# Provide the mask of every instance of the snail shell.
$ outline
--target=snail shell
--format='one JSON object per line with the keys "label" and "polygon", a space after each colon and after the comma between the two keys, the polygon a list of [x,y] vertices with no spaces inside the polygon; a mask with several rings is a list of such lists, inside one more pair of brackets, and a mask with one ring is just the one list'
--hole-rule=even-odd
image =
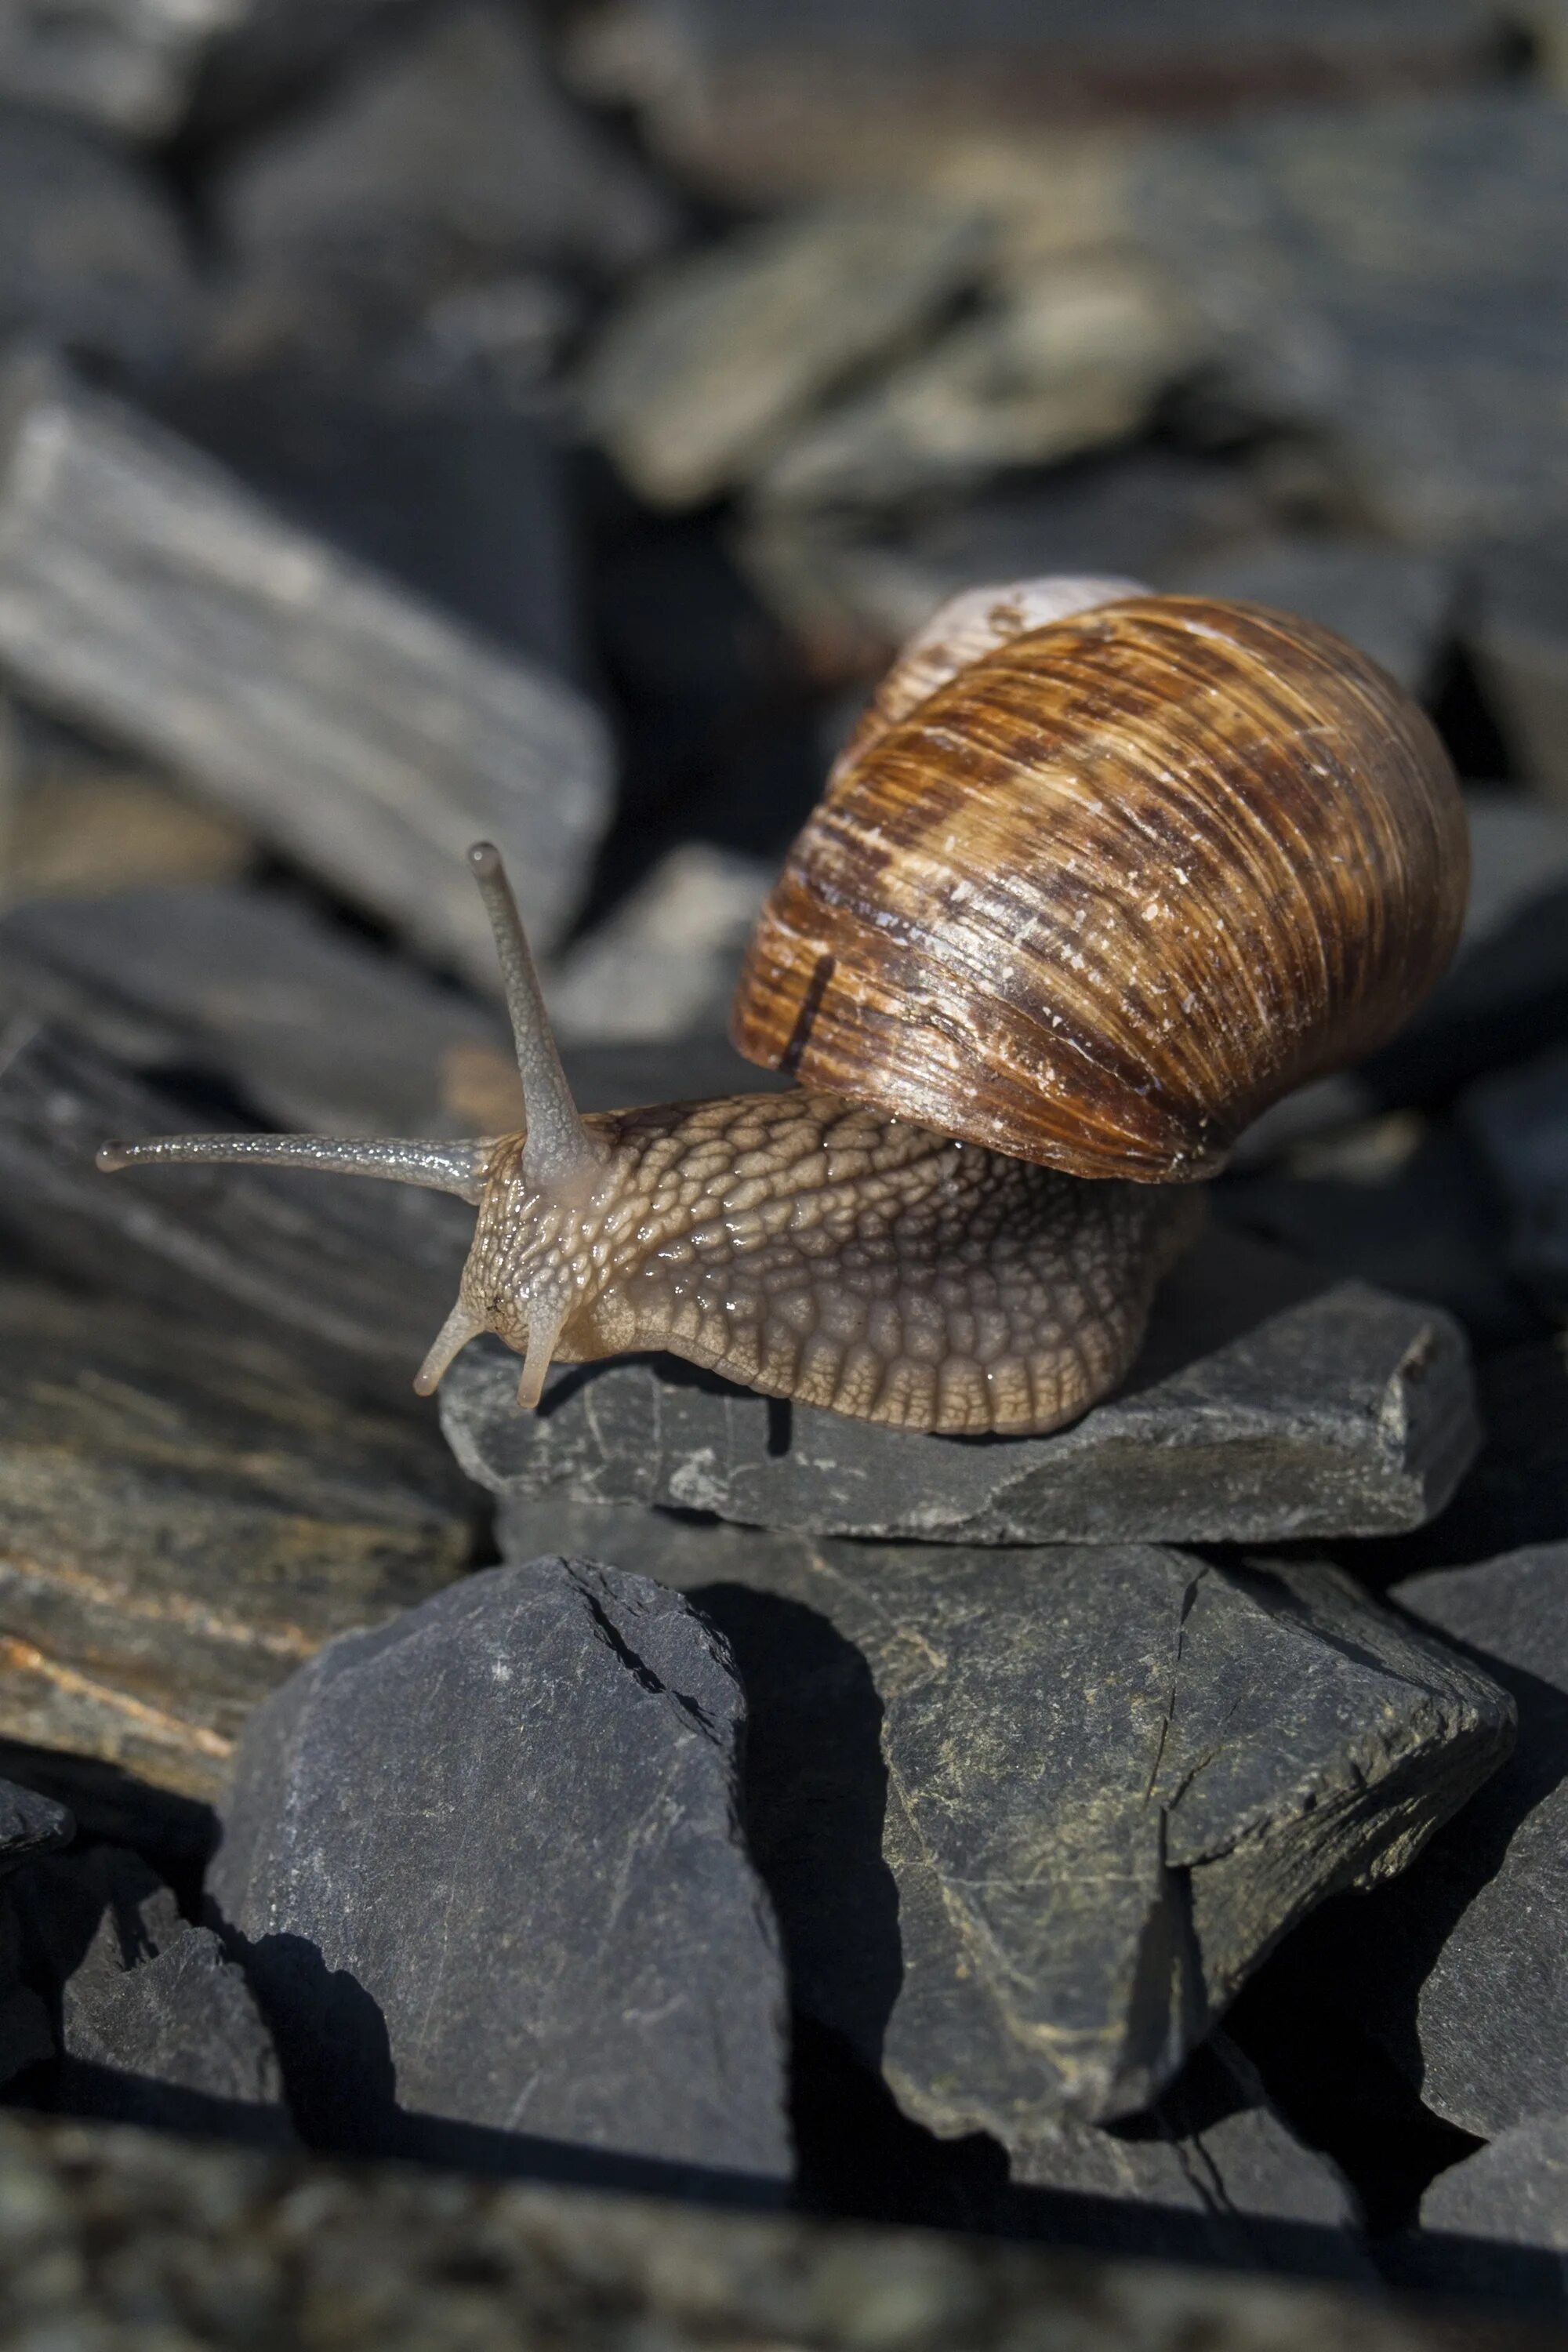
{"label": "snail shell", "polygon": [[[1291,1087],[1370,1051],[1397,1028],[1452,954],[1468,888],[1468,834],[1456,777],[1431,725],[1393,678],[1330,630],[1259,607],[1198,597],[1119,593],[1121,583],[1076,583],[1078,609],[1016,631],[1005,593],[991,592],[1002,619],[972,634],[928,628],[886,682],[793,850],[761,917],[737,992],[731,1032],[742,1053],[818,1088],[1006,1154],[1087,1176],[1160,1181],[1211,1175],[1250,1120]],[[1082,609],[1081,591],[1113,596]]]}

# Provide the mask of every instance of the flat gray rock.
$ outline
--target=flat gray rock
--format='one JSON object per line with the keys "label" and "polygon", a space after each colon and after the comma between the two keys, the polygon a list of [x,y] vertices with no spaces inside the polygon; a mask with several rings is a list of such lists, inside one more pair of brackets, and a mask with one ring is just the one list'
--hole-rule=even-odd
{"label": "flat gray rock", "polygon": [[1542,2114],[1508,2129],[1489,2145],[1438,2174],[1421,2201],[1418,2230],[1409,2232],[1395,2249],[1392,2273],[1399,2284],[1531,2305],[1561,2314],[1568,2305],[1568,2116]]}
{"label": "flat gray rock", "polygon": [[293,2142],[276,2051],[241,1969],[225,1957],[217,1937],[207,1928],[185,1927],[156,1955],[88,1985],[67,1987],[58,2098],[64,2111],[146,2126],[218,2134],[277,2147]]}
{"label": "flat gray rock", "polygon": [[0,1878],[37,1855],[69,1842],[76,1825],[67,1807],[7,1780],[0,1779]]}
{"label": "flat gray rock", "polygon": [[1414,695],[1420,696],[1431,686],[1452,629],[1458,583],[1456,565],[1442,559],[1374,540],[1304,533],[1280,534],[1203,561],[1165,584],[1196,593],[1253,602],[1305,617],[1333,630],[1380,663]]}
{"label": "flat gray rock", "polygon": [[531,933],[545,949],[567,926],[609,814],[612,757],[605,724],[584,698],[545,669],[506,652],[266,505],[191,444],[42,361],[25,358],[0,378],[0,668],[36,699],[163,764],[309,870],[438,960],[459,964],[486,990],[497,987],[490,933],[460,853],[478,835],[512,852],[516,886]]}
{"label": "flat gray rock", "polygon": [[677,2179],[739,2176],[758,2186],[789,2178],[782,1969],[772,1916],[738,1829],[741,1693],[722,1643],[678,1596],[621,1571],[552,1558],[479,1573],[382,1630],[336,1641],[251,1717],[208,1885],[278,2037],[296,2115],[315,2142],[441,2158],[475,2168],[538,2169],[574,2163],[579,2177]]}
{"label": "flat gray rock", "polygon": [[511,1054],[500,1023],[455,990],[443,989],[402,960],[362,942],[293,897],[242,887],[154,887],[83,899],[58,896],[15,904],[0,915],[0,1007],[66,1024],[140,1068],[192,1067],[216,1073],[264,1118],[282,1129],[347,1134],[451,1134],[478,1106],[471,1098],[487,1073],[495,1087],[510,1073]]}
{"label": "flat gray rock", "polygon": [[1010,2180],[1019,2188],[1051,2190],[1076,2242],[1162,2260],[1201,2254],[1242,2269],[1283,2268],[1321,2275],[1373,2280],[1378,2275],[1361,2242],[1359,2211],[1351,2188],[1331,2162],[1300,2141],[1271,2105],[1254,2069],[1225,2034],[1217,2032],[1191,2058],[1179,2081],[1146,2118],[1113,2130],[1067,2120],[1010,2147]]}
{"label": "flat gray rock", "polygon": [[724,1633],[747,1689],[747,1809],[757,1858],[780,1916],[796,2001],[881,2069],[907,2111],[944,2137],[985,2129],[1016,2152],[1055,2132],[1064,2114],[1099,2122],[1151,2105],[1251,1969],[1292,1923],[1329,1893],[1396,1872],[1508,1751],[1510,1702],[1461,1658],[1375,1608],[1341,1571],[1325,1567],[1219,1568],[1152,1546],[1022,1550],[828,1541],[553,1500],[507,1504],[500,1534],[509,1550],[560,1542],[679,1586]]}
{"label": "flat gray rock", "polygon": [[1568,1543],[1529,1548],[1470,1568],[1436,1570],[1405,1580],[1391,1595],[1412,1617],[1455,1643],[1512,1695],[1518,1709],[1519,1740],[1511,1760],[1436,1841],[1405,1881],[1379,1896],[1368,1939],[1368,2017],[1417,2085],[1425,2104],[1465,2129],[1489,2138],[1542,2113],[1568,2113],[1568,1883],[1563,1864],[1568,1835]]}
{"label": "flat gray rock", "polygon": [[1508,2130],[1487,2147],[1439,2175],[1422,2200],[1421,2221],[1426,2229],[1459,2231],[1483,2239],[1568,2254],[1568,2116],[1542,2114]]}
{"label": "flat gray rock", "polygon": [[1204,1238],[1163,1286],[1143,1352],[1121,1393],[1049,1437],[968,1440],[921,1435],[765,1399],[668,1359],[633,1359],[556,1370],[537,1414],[516,1412],[516,1362],[495,1344],[467,1350],[443,1383],[443,1426],[463,1468],[496,1493],[679,1507],[751,1524],[834,1534],[972,1543],[1266,1540],[1394,1532],[1419,1525],[1447,1501],[1478,1442],[1464,1341],[1446,1314],[1317,1274],[1267,1246],[1216,1230]]}
{"label": "flat gray rock", "polygon": [[696,505],[744,481],[785,432],[836,387],[903,344],[976,276],[984,243],[974,211],[927,196],[871,194],[750,225],[717,246],[681,261],[640,288],[610,321],[588,359],[581,387],[585,422],[642,497],[661,506]]}
{"label": "flat gray rock", "polygon": [[471,1234],[473,1213],[453,1199],[403,1185],[344,1181],[263,1168],[129,1169],[110,1177],[97,1170],[94,1155],[104,1139],[232,1126],[138,1076],[87,1040],[19,1015],[0,1031],[0,1227],[68,1281],[188,1315],[211,1329],[279,1343],[302,1362],[313,1385],[349,1391],[409,1412],[413,1375],[452,1303]]}

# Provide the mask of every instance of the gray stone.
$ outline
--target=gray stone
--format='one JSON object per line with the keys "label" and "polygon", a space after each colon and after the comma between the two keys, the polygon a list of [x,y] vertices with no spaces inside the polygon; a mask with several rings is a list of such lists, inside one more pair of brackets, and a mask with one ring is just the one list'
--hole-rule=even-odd
{"label": "gray stone", "polygon": [[512,1501],[501,1516],[505,1549],[562,1541],[684,1590],[728,1638],[748,1692],[747,1796],[754,1848],[780,1917],[795,2001],[882,2070],[907,2111],[944,2136],[985,2129],[1017,2155],[1055,2134],[1064,2115],[1102,2121],[1151,2105],[1246,1977],[1290,1925],[1332,1890],[1397,1872],[1508,1749],[1512,1714],[1505,1695],[1431,1638],[1409,1633],[1332,1568],[1217,1568],[1156,1548],[1066,1547],[1025,1550],[868,1545],[689,1523],[646,1509]]}
{"label": "gray stone", "polygon": [[584,420],[644,499],[667,506],[693,505],[742,483],[815,404],[857,372],[904,342],[974,276],[984,245],[973,214],[926,197],[893,201],[860,198],[746,227],[710,252],[689,258],[651,281],[614,317],[588,360],[580,393]]}
{"label": "gray stone", "polygon": [[794,2215],[743,2215],[538,2185],[495,2184],[397,2166],[347,2168],[16,2115],[0,2115],[0,2276],[8,2306],[37,2339],[127,2352],[149,2337],[149,2308],[227,2348],[264,2324],[277,2341],[309,2343],[329,2318],[334,2352],[429,2352],[429,2347],[552,2342],[564,2352],[592,2352],[609,2336],[689,2352],[706,2345],[812,2345],[823,2352],[861,2352],[869,2340],[906,2352],[1003,2352],[1054,2341],[1090,2352],[1321,2352],[1325,2344],[1354,2345],[1356,2352],[1521,2352],[1519,2321],[1265,2275],[1236,2279],[1205,2268],[1099,2261],[1065,2244],[1006,2246],[973,2234],[853,2226]]}
{"label": "gray stone", "polygon": [[1397,1886],[1380,1895],[1364,1938],[1368,2017],[1435,2112],[1488,2138],[1535,2115],[1568,2112],[1568,1893],[1562,1863],[1568,1822],[1568,1543],[1529,1548],[1473,1567],[1421,1573],[1394,1587],[1393,1596],[1414,1618],[1457,1643],[1513,1695],[1520,1736],[1513,1758]]}
{"label": "gray stone", "polygon": [[542,41],[521,13],[481,0],[466,0],[375,47],[313,107],[252,140],[218,179],[215,202],[229,243],[248,277],[247,306],[298,315],[294,333],[314,341],[406,326],[435,297],[543,261],[608,275],[647,262],[675,234],[674,209],[633,156],[573,106],[552,79]]}
{"label": "gray stone", "polygon": [[38,699],[140,749],[245,819],[263,837],[441,960],[456,960],[488,991],[497,987],[492,942],[460,851],[476,835],[511,848],[523,913],[543,948],[565,928],[608,813],[610,748],[599,716],[561,680],[493,646],[270,510],[202,454],[132,411],[26,360],[0,382],[0,666]]}
{"label": "gray stone", "polygon": [[496,1492],[519,1497],[557,1492],[591,1501],[636,1501],[706,1511],[756,1525],[949,1542],[1237,1540],[1389,1532],[1419,1525],[1447,1499],[1477,1442],[1464,1344],[1449,1318],[1355,1284],[1332,1284],[1264,1245],[1216,1229],[1172,1274],[1157,1299],[1146,1348],[1122,1391],[1050,1437],[965,1441],[906,1433],[763,1398],[661,1358],[556,1370],[536,1415],[517,1413],[513,1360],[497,1346],[476,1346],[457,1361],[443,1385],[443,1426],[465,1470]]}
{"label": "gray stone", "polygon": [[1522,1546],[1556,1543],[1568,1528],[1568,1371],[1561,1341],[1554,1336],[1541,1336],[1488,1352],[1478,1364],[1477,1382],[1483,1436],[1481,1448],[1449,1504],[1428,1527],[1379,1549],[1380,1565],[1396,1575],[1488,1559]]}
{"label": "gray stone", "polygon": [[1295,614],[1335,630],[1389,670],[1413,695],[1421,696],[1432,684],[1454,624],[1458,585],[1455,567],[1438,557],[1347,535],[1279,535],[1196,564],[1178,582],[1163,583],[1198,593],[1250,601]]}
{"label": "gray stone", "polygon": [[1019,2187],[1047,2189],[1068,2203],[1075,2238],[1097,2248],[1168,2259],[1200,2251],[1210,2260],[1248,2268],[1280,2268],[1372,2281],[1378,2273],[1360,2242],[1360,2218],[1353,2194],[1334,2164],[1300,2143],[1272,2107],[1252,2066],[1225,2034],[1217,2032],[1191,2058],[1179,2081],[1145,2120],[1110,2130],[1063,2119],[1052,2129],[1012,2145],[1010,2178]]}
{"label": "gray stone", "polygon": [[639,2162],[650,2179],[737,2174],[761,2185],[788,2177],[782,1973],[771,1912],[740,1841],[737,1772],[742,1700],[724,1648],[681,1600],[637,1576],[554,1558],[480,1573],[379,1632],[340,1639],[256,1713],[244,1739],[208,1891],[233,1931],[279,2041],[300,2127],[313,2139],[515,2170],[553,2149],[583,2169]]}
{"label": "gray stone", "polygon": [[994,287],[979,312],[958,322],[927,349],[895,362],[881,380],[803,425],[760,469],[754,485],[757,497],[773,505],[878,505],[970,488],[1008,467],[1055,464],[1131,437],[1145,425],[1159,397],[1205,357],[1205,339],[1178,289],[1140,257],[1113,253],[1070,254]]}
{"label": "gray stone", "polygon": [[[195,331],[196,287],[177,216],[155,182],[136,164],[65,124],[28,115],[0,103],[0,214],[5,225],[0,246],[0,344],[26,335],[66,345],[95,359],[145,367],[169,362]],[[0,89],[4,88],[7,37],[17,11],[0,10]]]}
{"label": "gray stone", "polygon": [[76,1826],[68,1808],[7,1780],[0,1780],[0,1878],[49,1849],[69,1843]]}
{"label": "gray stone", "polygon": [[62,2065],[58,2096],[65,2112],[195,2132],[205,2129],[275,2146],[292,2141],[276,2051],[240,1969],[225,1958],[217,1937],[208,1928],[184,1927],[156,1954],[112,1975],[68,1985],[63,2008]]}
{"label": "gray stone", "polygon": [[124,891],[83,903],[58,898],[17,905],[0,914],[0,1004],[68,1027],[137,1067],[205,1069],[223,1078],[263,1118],[279,1127],[349,1134],[452,1134],[468,1111],[478,1073],[510,1074],[511,1053],[501,1024],[479,1006],[323,919],[300,900],[255,888],[185,887]]}
{"label": "gray stone", "polygon": [[146,1084],[85,1041],[17,1017],[0,1034],[0,1227],[68,1280],[187,1315],[198,1327],[282,1344],[315,1387],[333,1388],[410,1412],[412,1375],[451,1306],[471,1232],[471,1213],[450,1198],[402,1185],[345,1182],[288,1171],[247,1168],[131,1169],[109,1177],[97,1171],[93,1154],[107,1138],[209,1129],[222,1123],[165,1089]]}
{"label": "gray stone", "polygon": [[1461,1106],[1465,1128],[1484,1162],[1506,1216],[1508,1263],[1512,1273],[1545,1310],[1558,1317],[1568,1303],[1568,1048],[1561,1048],[1519,1068],[1489,1079],[1469,1090]]}
{"label": "gray stone", "polygon": [[1331,437],[1362,508],[1408,543],[1444,546],[1541,530],[1545,518],[1568,511],[1568,437],[1563,434],[1560,390],[1568,348],[1562,286],[1561,218],[1568,183],[1568,114],[1542,94],[1502,89],[1393,110],[1316,110],[1150,148],[1138,161],[1131,209],[1142,244],[1174,269],[1229,345],[1232,390],[1258,413],[1310,425]]}
{"label": "gray stone", "polygon": [[[1533,2302],[1568,2307],[1568,2116],[1541,2114],[1502,2133],[1492,2144],[1439,2174],[1421,2201],[1420,2222],[1424,2235],[1451,2242],[1427,2250],[1428,2261],[1420,2264],[1421,2246],[1414,2250],[1427,2284],[1476,2294],[1527,2295]],[[1536,2258],[1525,2265],[1506,2256],[1513,2249]]]}
{"label": "gray stone", "polygon": [[[208,1801],[224,1786],[236,1739],[249,1708],[334,1633],[380,1622],[456,1578],[472,1549],[469,1497],[434,1436],[386,1413],[346,1406],[289,1361],[247,1344],[232,1325],[216,1334],[168,1314],[110,1300],[0,1290],[0,1735],[130,1769],[159,1788]],[[42,1824],[65,1808],[16,1791]]]}
{"label": "gray stone", "polygon": [[207,44],[254,7],[255,0],[10,0],[0,15],[0,91],[5,97],[77,117],[133,138],[157,140],[177,127]]}
{"label": "gray stone", "polygon": [[63,2025],[68,2031],[79,2001],[89,2007],[138,1965],[170,1948],[188,1929],[174,1894],[141,1855],[121,1846],[96,1845],[82,1853],[40,1859],[17,1878],[16,1889],[26,1971],[58,1990]]}

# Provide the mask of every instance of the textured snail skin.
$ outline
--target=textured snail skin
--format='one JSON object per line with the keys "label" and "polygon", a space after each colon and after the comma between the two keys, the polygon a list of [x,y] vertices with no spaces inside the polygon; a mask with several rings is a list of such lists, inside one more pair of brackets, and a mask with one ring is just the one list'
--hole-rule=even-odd
{"label": "textured snail skin", "polygon": [[[736,999],[731,1035],[751,1059],[951,1135],[1079,1175],[1154,1181],[1213,1174],[1250,1119],[1294,1085],[1366,1053],[1398,1028],[1453,952],[1468,890],[1468,837],[1456,779],[1430,724],[1390,677],[1328,630],[1254,606],[1189,597],[1136,596],[1005,636],[911,706],[886,686],[792,851],[756,929]],[[920,656],[940,675],[940,647]]]}
{"label": "textured snail skin", "polygon": [[585,1118],[603,1152],[604,1175],[588,1197],[565,1206],[527,1184],[521,1137],[494,1144],[458,1305],[466,1330],[493,1330],[522,1355],[541,1320],[559,1322],[552,1354],[569,1362],[661,1348],[763,1392],[896,1426],[950,1433],[1047,1431],[1074,1417],[1120,1380],[1139,1349],[1156,1282],[1191,1234],[1200,1204],[1187,1189],[1081,1182],[874,1114],[837,1097],[802,1093],[662,1107]]}

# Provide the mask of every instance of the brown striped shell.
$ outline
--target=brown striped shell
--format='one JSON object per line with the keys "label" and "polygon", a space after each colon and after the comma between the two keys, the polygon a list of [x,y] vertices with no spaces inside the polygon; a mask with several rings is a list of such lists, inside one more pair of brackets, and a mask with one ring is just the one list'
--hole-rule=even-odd
{"label": "brown striped shell", "polygon": [[742,1054],[821,1089],[999,1151],[1086,1176],[1161,1181],[1213,1174],[1250,1120],[1294,1085],[1363,1055],[1395,1031],[1444,968],[1458,935],[1469,870],[1465,813],[1450,764],[1429,722],[1391,677],[1329,630],[1264,608],[1199,597],[1134,594],[1006,635],[901,710],[900,693],[878,698],[795,845],[759,920],[735,1000],[731,1033]]}

